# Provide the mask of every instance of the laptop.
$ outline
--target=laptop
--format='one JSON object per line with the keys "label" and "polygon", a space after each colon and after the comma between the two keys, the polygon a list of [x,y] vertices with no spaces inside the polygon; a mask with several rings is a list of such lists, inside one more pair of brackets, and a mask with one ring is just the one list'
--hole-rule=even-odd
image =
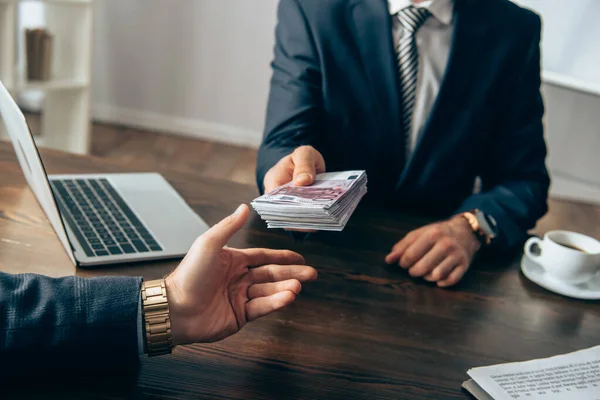
{"label": "laptop", "polygon": [[0,81],[0,116],[4,123],[27,181],[72,262],[77,266],[90,267],[118,263],[143,261],[182,257],[186,254],[195,239],[209,229],[205,221],[192,210],[175,190],[159,173],[131,173],[80,175],[47,175],[35,142],[24,116],[4,85]]}

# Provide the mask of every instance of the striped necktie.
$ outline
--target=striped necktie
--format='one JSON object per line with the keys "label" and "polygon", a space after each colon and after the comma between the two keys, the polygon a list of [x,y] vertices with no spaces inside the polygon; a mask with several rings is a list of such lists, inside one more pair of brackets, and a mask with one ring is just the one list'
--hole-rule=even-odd
{"label": "striped necktie", "polygon": [[402,103],[402,114],[404,142],[405,146],[405,161],[410,155],[412,139],[412,119],[415,106],[419,60],[415,35],[418,30],[431,15],[430,11],[424,8],[419,8],[412,6],[408,6],[396,14],[402,26],[402,32],[397,51],[400,87],[400,95]]}

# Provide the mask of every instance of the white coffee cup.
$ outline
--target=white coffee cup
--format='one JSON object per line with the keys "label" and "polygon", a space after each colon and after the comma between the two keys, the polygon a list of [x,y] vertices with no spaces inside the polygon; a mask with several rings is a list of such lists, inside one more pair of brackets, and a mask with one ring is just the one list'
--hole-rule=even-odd
{"label": "white coffee cup", "polygon": [[[525,254],[532,260],[542,266],[549,275],[564,282],[572,284],[578,284],[586,282],[593,278],[600,270],[600,241],[588,236],[578,233],[558,230],[549,232],[545,235],[543,240],[536,237],[530,238],[525,245]],[[535,243],[539,248],[539,253],[532,252],[532,247]]]}

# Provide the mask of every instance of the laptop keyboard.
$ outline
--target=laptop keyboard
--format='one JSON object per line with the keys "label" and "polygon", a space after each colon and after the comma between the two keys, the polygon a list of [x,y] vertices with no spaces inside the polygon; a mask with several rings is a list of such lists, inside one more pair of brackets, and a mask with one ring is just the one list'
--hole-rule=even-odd
{"label": "laptop keyboard", "polygon": [[104,179],[63,179],[50,182],[61,212],[88,257],[142,253],[162,251],[161,247],[150,233],[108,181]]}

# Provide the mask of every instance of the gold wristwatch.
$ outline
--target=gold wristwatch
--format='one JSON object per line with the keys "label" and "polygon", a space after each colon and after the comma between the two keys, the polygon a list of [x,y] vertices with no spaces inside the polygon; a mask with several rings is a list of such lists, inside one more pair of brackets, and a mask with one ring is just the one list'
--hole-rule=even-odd
{"label": "gold wristwatch", "polygon": [[477,209],[476,209],[463,213],[462,215],[469,223],[475,235],[482,244],[486,246],[490,244],[497,235],[498,231],[497,224],[494,218]]}
{"label": "gold wristwatch", "polygon": [[171,325],[165,281],[163,278],[159,280],[147,281],[142,283],[141,294],[142,298],[143,316],[145,331],[145,341],[147,353],[149,357],[161,355],[170,354],[172,349],[172,342]]}

